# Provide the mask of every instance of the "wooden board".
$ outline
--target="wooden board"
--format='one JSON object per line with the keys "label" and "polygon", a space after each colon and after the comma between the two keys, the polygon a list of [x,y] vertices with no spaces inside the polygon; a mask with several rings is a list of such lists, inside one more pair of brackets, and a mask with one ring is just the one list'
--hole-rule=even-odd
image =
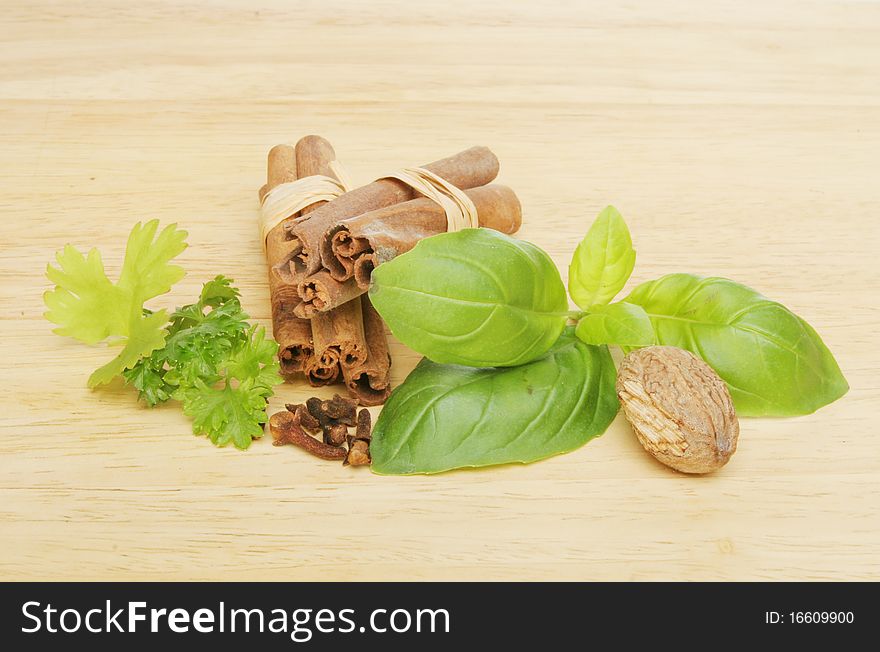
{"label": "wooden board", "polygon": [[[138,1],[3,3],[0,21],[0,292],[0,364],[4,396],[0,421],[0,579],[876,579],[880,570],[880,448],[877,435],[880,313],[877,304],[880,197],[880,4],[873,2],[694,2],[609,3],[407,2]],[[221,450],[190,434],[190,424],[175,404],[148,411],[123,389],[85,390],[87,377],[109,354],[54,335],[41,315],[45,265],[64,243],[100,247],[112,275],[118,271],[126,235],[135,221],[156,217],[188,229],[190,248],[180,257],[188,277],[156,305],[172,306],[191,301],[203,281],[221,272],[237,279],[247,311],[264,324],[269,316],[265,270],[256,230],[256,189],[264,182],[266,150],[309,132],[328,137],[357,180],[397,167],[423,163],[475,144],[491,145],[502,161],[502,180],[517,189],[526,211],[522,236],[548,250],[565,273],[574,245],[603,205],[615,203],[632,228],[639,257],[631,285],[674,270],[727,276],[758,288],[810,320],[835,354],[853,388],[844,399],[810,417],[743,420],[739,451],[722,473],[697,479],[673,473],[646,456],[621,416],[601,438],[571,454],[533,465],[429,477],[389,478],[320,462],[264,439],[247,451]],[[418,360],[414,353],[394,345],[394,382],[399,384]],[[312,394],[302,383],[281,387],[272,408]]]}

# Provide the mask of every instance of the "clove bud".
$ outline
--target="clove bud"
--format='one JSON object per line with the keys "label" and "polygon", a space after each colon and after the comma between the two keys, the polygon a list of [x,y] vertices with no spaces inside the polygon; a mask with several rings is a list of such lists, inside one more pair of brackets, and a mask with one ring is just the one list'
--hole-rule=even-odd
{"label": "clove bud", "polygon": [[348,428],[345,424],[339,423],[330,426],[324,433],[324,442],[333,446],[340,447],[345,444],[348,436]]}
{"label": "clove bud", "polygon": [[371,438],[371,416],[368,410],[362,408],[357,416],[357,424],[354,437],[348,437],[348,443],[349,449],[343,464],[352,466],[367,465],[371,464],[371,457],[369,449]]}
{"label": "clove bud", "polygon": [[273,444],[277,446],[291,444],[301,448],[313,455],[328,460],[341,460],[346,458],[346,453],[344,449],[332,446],[316,439],[305,432],[300,421],[301,410],[297,410],[293,414],[289,411],[277,412],[271,416],[269,422],[270,430],[274,439]]}

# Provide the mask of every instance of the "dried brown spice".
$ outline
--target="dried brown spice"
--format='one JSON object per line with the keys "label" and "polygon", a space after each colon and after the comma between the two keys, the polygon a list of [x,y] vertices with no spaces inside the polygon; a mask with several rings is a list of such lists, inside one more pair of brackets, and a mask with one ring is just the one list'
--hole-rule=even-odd
{"label": "dried brown spice", "polygon": [[736,450],[739,431],[739,424],[727,386],[709,365],[688,351],[671,346],[653,346],[631,352],[624,358],[618,373],[617,392],[626,417],[631,424],[644,448],[662,463],[685,473],[709,473],[724,466]]}
{"label": "dried brown spice", "polygon": [[[308,321],[295,316],[294,310],[301,301],[295,289],[284,285],[271,270],[293,255],[291,245],[286,239],[282,225],[277,225],[268,235],[266,246],[266,254],[269,267],[269,283],[272,312],[273,336],[279,345],[280,374],[289,379],[298,375],[313,352],[311,325]],[[270,150],[268,157],[267,182],[260,190],[261,201],[266,193],[278,185],[297,180],[296,149],[288,145],[278,145]]]}
{"label": "dried brown spice", "polygon": [[[358,262],[364,257],[370,258],[370,268],[411,250],[419,240],[447,231],[447,218],[443,207],[428,198],[421,197],[400,204],[396,204],[343,219],[326,232],[321,243],[322,262],[332,280],[342,283],[354,277],[361,294],[368,289],[370,280],[369,270],[359,267]],[[515,233],[521,225],[522,215],[520,202],[513,190],[497,183],[465,190],[477,210],[480,226],[494,229],[509,234]],[[346,293],[331,287],[321,304],[314,306],[318,310],[326,310],[351,297],[352,290]],[[325,281],[324,286],[333,285]]]}
{"label": "dried brown spice", "polygon": [[[358,466],[370,464],[371,416],[367,409],[358,411],[356,401],[336,394],[332,399],[324,400],[313,396],[303,404],[286,404],[286,410],[272,415],[269,422],[275,445],[293,444],[318,457],[325,459],[343,460],[344,465]],[[322,432],[322,440],[313,437],[307,431]],[[355,435],[349,435],[349,426],[355,426]]]}
{"label": "dried brown spice", "polygon": [[366,363],[358,365],[342,364],[343,377],[350,392],[362,406],[373,406],[383,404],[390,394],[390,373],[391,359],[388,349],[384,322],[365,294],[357,299],[362,304],[364,329],[368,352]]}
{"label": "dried brown spice", "polygon": [[329,460],[344,460],[347,456],[346,451],[341,448],[334,447],[316,439],[305,432],[300,421],[303,410],[298,410],[297,412],[281,411],[272,415],[269,420],[270,430],[274,439],[273,444],[277,446],[291,444],[300,447],[316,457]]}
{"label": "dried brown spice", "polygon": [[371,441],[371,415],[369,411],[365,409],[361,409],[358,414],[357,417],[356,433],[354,438],[357,440]]}
{"label": "dried brown spice", "polygon": [[[321,408],[321,404],[322,400],[318,397],[311,397],[307,399],[305,404],[309,413],[320,423],[324,417]],[[323,422],[321,425],[323,426]]]}
{"label": "dried brown spice", "polygon": [[343,466],[354,466],[369,465],[371,462],[371,457],[369,449],[369,442],[364,440],[357,439],[350,442],[348,452],[343,461]]}
{"label": "dried brown spice", "polygon": [[354,437],[348,437],[348,442],[349,450],[343,464],[352,466],[369,465],[371,462],[371,455],[369,449],[371,438],[371,416],[368,410],[362,409],[358,412],[356,429]]}
{"label": "dried brown spice", "polygon": [[324,442],[332,446],[341,447],[346,443],[348,436],[348,427],[344,424],[338,423],[330,426],[324,433]]}
{"label": "dried brown spice", "polygon": [[[384,178],[346,193],[333,201],[306,215],[285,221],[281,226],[285,233],[288,256],[282,263],[275,266],[274,271],[284,283],[293,284],[300,278],[318,271],[322,265],[320,250],[321,242],[327,230],[343,219],[387,206],[414,199],[419,193],[397,179]],[[493,152],[484,147],[474,147],[449,157],[423,166],[461,189],[470,189],[490,183],[498,175],[499,163]]]}
{"label": "dried brown spice", "polygon": [[316,425],[315,430],[321,429],[324,443],[335,446],[342,446],[345,442],[348,432],[348,426],[356,425],[356,415],[357,403],[356,399],[344,398],[336,393],[331,400],[323,400],[317,397],[312,397],[307,400],[303,411]]}
{"label": "dried brown spice", "polygon": [[348,426],[356,426],[356,417],[357,403],[356,399],[345,398],[335,393],[331,400],[325,400],[321,402],[320,407],[321,411],[329,418],[339,423],[343,423]]}
{"label": "dried brown spice", "polygon": [[321,430],[321,424],[308,410],[305,404],[286,404],[286,409],[299,417],[301,426],[308,431],[315,432]]}

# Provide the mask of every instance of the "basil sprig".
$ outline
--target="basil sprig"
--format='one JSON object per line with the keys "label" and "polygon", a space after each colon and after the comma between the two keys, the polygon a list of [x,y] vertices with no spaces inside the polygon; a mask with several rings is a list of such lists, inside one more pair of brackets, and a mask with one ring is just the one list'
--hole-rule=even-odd
{"label": "basil sprig", "polygon": [[[636,261],[630,233],[621,215],[612,206],[603,210],[575,251],[569,271],[569,293],[583,312],[569,313],[565,288],[549,256],[533,245],[487,229],[469,229],[427,238],[407,253],[376,268],[370,298],[397,338],[426,357],[393,393],[378,418],[371,446],[374,472],[385,474],[436,473],[456,468],[533,461],[575,449],[606,430],[618,410],[614,368],[607,345],[618,345],[625,351],[658,343],[686,348],[707,361],[727,383],[740,416],[786,416],[808,414],[844,395],[849,387],[830,351],[807,323],[784,306],[730,280],[675,273],[640,285],[621,301],[612,302],[627,283]],[[564,328],[571,317],[577,320],[576,328]]]}

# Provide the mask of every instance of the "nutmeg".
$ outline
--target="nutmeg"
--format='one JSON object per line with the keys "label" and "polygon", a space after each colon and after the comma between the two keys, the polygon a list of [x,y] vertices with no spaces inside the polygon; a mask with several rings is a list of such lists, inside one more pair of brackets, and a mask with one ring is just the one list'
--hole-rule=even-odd
{"label": "nutmeg", "polygon": [[709,473],[724,466],[736,450],[739,431],[739,424],[727,386],[709,365],[688,351],[671,346],[653,346],[631,352],[624,359],[618,372],[617,393],[626,416],[643,447],[662,463],[684,473]]}

